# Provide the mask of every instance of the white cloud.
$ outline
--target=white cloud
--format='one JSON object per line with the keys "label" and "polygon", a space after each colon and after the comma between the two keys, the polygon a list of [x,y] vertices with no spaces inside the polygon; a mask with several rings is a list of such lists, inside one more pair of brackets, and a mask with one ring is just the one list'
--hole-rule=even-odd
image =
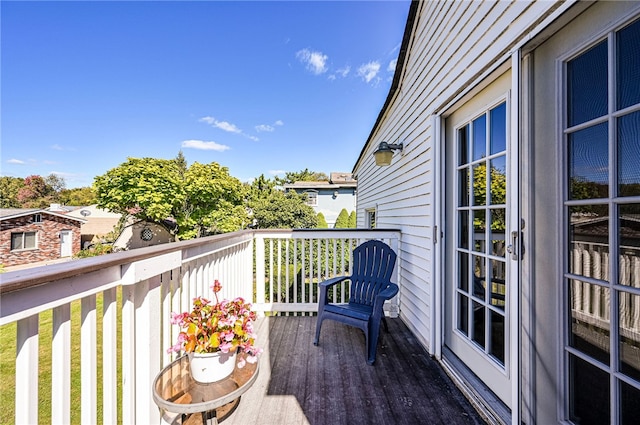
{"label": "white cloud", "polygon": [[286,171],[282,170],[270,170],[267,172],[271,175],[281,175],[286,173]]}
{"label": "white cloud", "polygon": [[65,179],[69,179],[74,178],[78,176],[78,174],[73,173],[54,171],[52,171],[48,174],[53,174],[63,178]]}
{"label": "white cloud", "polygon": [[389,53],[389,55],[395,54],[395,52],[399,51],[400,48],[402,43],[401,42],[397,44]]}
{"label": "white cloud", "polygon": [[316,75],[319,75],[326,72],[328,69],[326,65],[327,59],[328,61],[328,56],[318,51],[312,51],[306,48],[297,52],[296,55],[299,61],[305,64],[307,69]]}
{"label": "white cloud", "polygon": [[339,69],[334,72],[336,73],[329,75],[328,79],[333,81],[337,79],[338,77],[345,78],[347,77],[351,70],[350,66],[346,66],[344,67]]}
{"label": "white cloud", "polygon": [[340,75],[344,78],[345,77],[350,73],[351,68],[350,66],[346,66],[342,68],[341,68],[336,71],[336,73]]}
{"label": "white cloud", "polygon": [[14,164],[22,165],[26,164],[26,162],[18,159],[13,158],[8,160],[7,159],[7,163]]}
{"label": "white cloud", "polygon": [[76,151],[76,149],[75,148],[65,147],[58,144],[54,144],[49,147],[53,150],[60,151]]}
{"label": "white cloud", "polygon": [[369,83],[376,77],[380,69],[380,63],[376,61],[373,61],[366,64],[361,65],[358,69],[357,74],[360,77],[366,82]]}
{"label": "white cloud", "polygon": [[214,126],[228,132],[239,133],[241,133],[241,130],[233,124],[224,121],[220,122],[217,122]]}
{"label": "white cloud", "polygon": [[181,143],[181,147],[185,148],[189,148],[201,150],[212,150],[220,152],[227,151],[231,147],[225,145],[219,144],[215,142],[211,141],[193,140],[186,140]]}
{"label": "white cloud", "polygon": [[[215,128],[218,128],[225,131],[241,135],[251,140],[256,142],[260,140],[258,137],[251,135],[247,134],[235,125],[231,123],[224,121],[220,121],[213,117],[209,116],[206,116],[199,119],[198,122],[203,122],[208,124]],[[273,131],[273,129],[269,130],[273,126],[265,125],[259,125],[255,127],[255,130],[259,132],[264,131]]]}
{"label": "white cloud", "polygon": [[397,63],[397,58],[389,62],[388,66],[387,71],[391,72],[395,72],[396,67]]}
{"label": "white cloud", "polygon": [[216,122],[215,118],[208,116],[206,116],[199,119],[200,122],[204,122],[208,124],[212,124]]}
{"label": "white cloud", "polygon": [[262,125],[257,125],[255,128],[257,132],[272,132],[276,129],[273,126],[265,124],[260,124]]}
{"label": "white cloud", "polygon": [[213,117],[207,116],[200,119],[199,121],[204,122],[214,127],[228,132],[237,133],[243,132],[235,125],[225,121],[218,121]]}
{"label": "white cloud", "polygon": [[255,126],[255,130],[258,132],[271,132],[275,131],[275,126],[283,126],[284,124],[282,120],[278,120],[271,124],[272,125],[266,124],[262,124]]}

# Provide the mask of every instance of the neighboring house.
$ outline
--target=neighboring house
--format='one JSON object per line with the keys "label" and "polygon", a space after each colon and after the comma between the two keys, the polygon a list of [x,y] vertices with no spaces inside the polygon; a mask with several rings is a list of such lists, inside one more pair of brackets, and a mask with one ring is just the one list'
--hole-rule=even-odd
{"label": "neighboring house", "polygon": [[[400,315],[428,351],[433,354],[492,421],[519,424],[632,424],[640,417],[640,181],[640,2],[514,1],[412,1],[391,90],[353,170],[358,182],[358,227],[366,227],[373,217],[378,228],[401,228],[399,275],[401,282]],[[376,166],[373,154],[383,141],[403,148],[395,151],[390,166]]]}
{"label": "neighboring house", "polygon": [[292,184],[283,185],[285,190],[293,190],[298,193],[307,195],[307,204],[313,207],[316,213],[323,213],[329,227],[333,227],[340,212],[343,208],[349,213],[356,210],[357,186],[357,182],[353,177],[352,173],[347,173],[331,172],[329,181],[299,181]]}
{"label": "neighboring house", "polygon": [[121,214],[111,212],[107,210],[99,208],[95,205],[88,206],[77,208],[66,215],[85,219],[86,223],[82,227],[82,245],[83,249],[90,245],[104,241],[104,237],[114,231],[121,217]]}
{"label": "neighboring house", "polygon": [[[170,232],[176,228],[175,222],[166,219],[162,224],[145,222],[129,217],[112,244],[115,251],[133,249],[156,245],[175,241],[175,236]],[[86,221],[82,229],[83,249],[93,244],[106,241],[105,236],[117,229],[118,224],[122,216],[120,213],[115,213],[99,208],[95,204],[84,207],[78,208],[66,214],[70,216],[83,217]]]}
{"label": "neighboring house", "polygon": [[145,247],[172,242],[176,240],[175,236],[170,232],[176,228],[175,222],[169,220],[165,220],[162,225],[155,223],[151,223],[144,221],[136,221],[130,220],[128,224],[123,228],[120,234],[114,242],[113,247],[115,251],[123,250],[127,250]]}
{"label": "neighboring house", "polygon": [[81,227],[85,220],[81,218],[72,217],[62,214],[41,209],[0,209],[0,263],[7,267],[51,260],[72,256],[80,250],[80,241]]}

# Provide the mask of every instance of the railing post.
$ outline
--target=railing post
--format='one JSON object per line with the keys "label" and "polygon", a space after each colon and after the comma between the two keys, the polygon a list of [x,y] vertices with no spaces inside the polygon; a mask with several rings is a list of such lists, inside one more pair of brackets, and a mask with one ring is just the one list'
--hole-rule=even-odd
{"label": "railing post", "polygon": [[395,277],[395,283],[397,283],[400,289],[399,293],[389,302],[389,313],[390,317],[394,318],[398,317],[399,311],[399,303],[400,297],[402,290],[402,286],[400,280],[401,258],[398,251],[399,247],[399,240],[396,236],[392,238],[390,238],[389,243],[390,247],[397,253],[397,260],[394,273]]}
{"label": "railing post", "polygon": [[135,411],[136,402],[135,397],[135,322],[134,295],[134,286],[123,286],[122,291],[122,424],[136,424]]}
{"label": "railing post", "polygon": [[96,330],[96,299],[95,295],[90,295],[81,299],[81,315],[82,319],[81,330],[81,416],[81,422],[87,424],[97,422],[97,362],[96,349],[97,345]]}
{"label": "railing post", "polygon": [[244,255],[242,256],[243,270],[244,293],[243,296],[245,300],[249,300],[253,304],[254,298],[254,288],[253,281],[254,283],[253,272],[253,260],[254,240],[250,239],[247,245],[244,250]]}
{"label": "railing post", "polygon": [[53,309],[53,328],[52,351],[52,376],[51,399],[52,408],[51,417],[51,423],[55,423],[66,424],[71,422],[70,413],[71,406],[70,401],[71,377],[71,331],[70,304],[64,304]]}
{"label": "railing post", "polygon": [[39,319],[38,314],[22,319],[17,322],[17,346],[15,381],[15,418],[17,424],[29,424],[38,422],[38,337],[38,327]]}
{"label": "railing post", "polygon": [[[170,324],[161,322],[160,285],[160,275],[135,284],[135,344],[136,416],[136,424],[146,424],[159,423],[160,419],[159,409],[152,400],[152,383],[156,375],[160,370],[160,340],[161,328]],[[154,327],[158,331],[153,331]]]}
{"label": "railing post", "polygon": [[117,423],[117,391],[114,390],[117,388],[117,288],[111,288],[103,291],[103,332],[102,341],[103,363],[103,424]]}
{"label": "railing post", "polygon": [[256,237],[256,247],[255,251],[256,265],[256,302],[259,304],[265,304],[265,256],[264,238],[258,234]]}

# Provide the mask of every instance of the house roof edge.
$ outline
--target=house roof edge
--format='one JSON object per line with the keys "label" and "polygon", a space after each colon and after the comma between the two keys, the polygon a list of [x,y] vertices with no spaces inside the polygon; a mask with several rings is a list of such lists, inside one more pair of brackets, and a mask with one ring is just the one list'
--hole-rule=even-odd
{"label": "house roof edge", "polygon": [[362,149],[352,169],[352,173],[355,173],[357,167],[363,157],[366,150],[394,97],[400,86],[400,82],[405,66],[406,57],[408,53],[410,41],[412,37],[414,27],[416,23],[418,14],[417,13],[419,5],[423,0],[412,0],[410,6],[402,42],[394,75],[390,89],[384,104]]}

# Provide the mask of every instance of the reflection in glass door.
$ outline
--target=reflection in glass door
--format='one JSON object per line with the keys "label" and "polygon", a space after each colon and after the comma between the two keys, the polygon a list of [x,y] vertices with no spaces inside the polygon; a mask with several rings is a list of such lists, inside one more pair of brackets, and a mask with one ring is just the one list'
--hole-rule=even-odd
{"label": "reflection in glass door", "polygon": [[505,100],[456,130],[457,162],[457,222],[458,236],[456,246],[456,268],[459,272],[454,302],[456,315],[455,329],[474,346],[504,369],[506,352],[506,328],[505,311],[507,291],[505,247],[507,176],[506,112],[507,106]]}
{"label": "reflection in glass door", "polygon": [[566,106],[564,128],[567,170],[564,206],[568,224],[566,231],[568,242],[564,275],[568,301],[567,322],[569,326],[566,344],[569,419],[579,424],[637,424],[640,416],[640,289],[640,72],[640,19],[615,32],[611,32],[599,42],[565,62],[565,86]]}

